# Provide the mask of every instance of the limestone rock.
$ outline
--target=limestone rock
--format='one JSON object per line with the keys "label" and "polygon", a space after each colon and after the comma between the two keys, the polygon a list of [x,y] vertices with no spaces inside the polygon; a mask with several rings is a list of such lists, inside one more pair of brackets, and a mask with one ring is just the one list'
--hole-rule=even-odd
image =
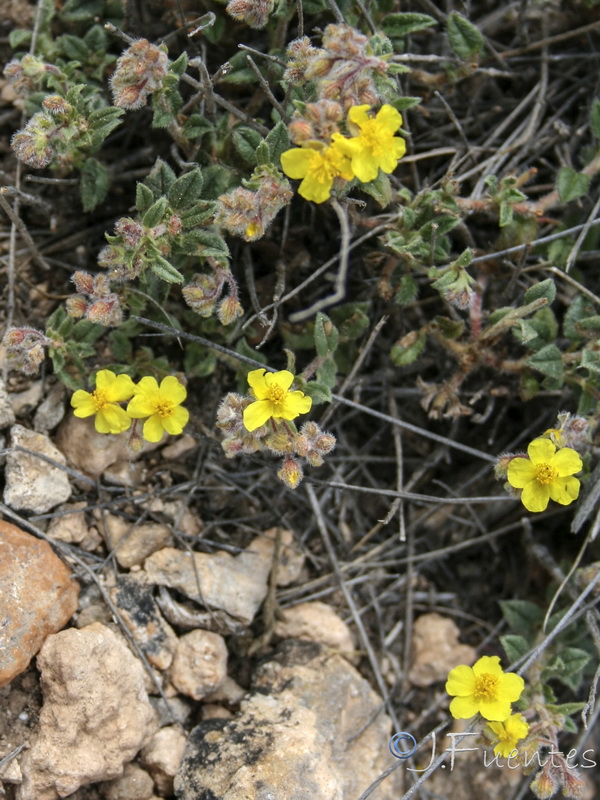
{"label": "limestone rock", "polygon": [[284,611],[284,620],[275,622],[275,633],[282,638],[294,638],[312,641],[329,646],[351,660],[356,655],[353,635],[346,624],[331,607],[324,603],[317,601],[299,604]]}
{"label": "limestone rock", "polygon": [[58,510],[62,512],[69,512],[51,519],[47,531],[47,535],[58,541],[76,544],[81,544],[88,534],[88,526],[82,509],[87,507],[87,502],[81,500],[81,502],[63,505]]}
{"label": "limestone rock", "polygon": [[149,774],[134,762],[126,765],[122,776],[106,784],[104,788],[104,797],[108,800],[147,800],[152,797],[153,793],[154,785],[153,781]]}
{"label": "limestone rock", "polygon": [[[250,693],[242,703],[240,713],[230,720],[212,719],[200,723],[191,733],[181,766],[175,780],[175,796],[180,800],[197,800],[201,797],[234,800],[281,798],[288,800],[356,800],[380,774],[395,762],[388,749],[392,723],[383,713],[377,714],[382,700],[353,667],[340,656],[329,656],[316,644],[289,640],[281,646],[272,660],[259,666]],[[377,788],[377,800],[395,800],[402,795],[402,770],[396,770]]]}
{"label": "limestone rock", "polygon": [[273,527],[263,532],[263,536],[274,539],[279,531],[280,539],[280,547],[279,560],[277,570],[277,586],[287,586],[298,580],[301,574],[305,561],[305,557],[295,540],[294,532],[288,529]]}
{"label": "limestone rock", "polygon": [[168,547],[158,551],[146,559],[144,566],[149,579],[153,583],[178,590],[194,601],[211,609],[219,609],[246,625],[250,624],[267,593],[267,579],[271,568],[274,543],[270,537],[258,536],[245,551],[235,557],[223,551],[210,555],[203,553],[192,553]]}
{"label": "limestone rock", "polygon": [[478,656],[472,647],[458,643],[459,630],[453,621],[436,613],[429,613],[416,619],[413,630],[413,664],[408,674],[408,678],[414,685],[425,688],[438,681],[446,681],[449,670],[459,664],[472,665]]}
{"label": "limestone rock", "polygon": [[68,413],[56,434],[56,441],[58,446],[72,465],[82,472],[94,478],[99,477],[105,469],[116,462],[130,457],[126,444],[126,437],[122,435],[102,434],[96,432],[92,418],[83,419],[75,417],[72,413]]}
{"label": "limestone rock", "polygon": [[4,521],[0,521],[0,686],[4,686],[26,669],[31,659],[38,651],[48,636],[61,630],[76,610],[79,588],[68,566],[56,555],[48,544]]}
{"label": "limestone rock", "polygon": [[71,628],[48,638],[37,658],[37,665],[40,670],[44,700],[37,733],[21,762],[24,779],[17,800],[55,800],[73,793],[82,785],[114,779],[122,775],[124,764],[129,763],[157,729],[156,717],[144,689],[144,669],[119,636],[99,622],[82,629]]}
{"label": "limestone rock", "polygon": [[149,556],[166,545],[171,536],[170,528],[166,525],[159,523],[145,523],[134,525],[120,518],[110,514],[105,514],[102,518],[105,525],[107,547],[115,552],[115,556],[118,562],[122,567],[127,568],[140,564]]}
{"label": "limestone rock", "polygon": [[33,408],[36,408],[42,397],[42,380],[36,380],[26,390],[19,392],[11,393],[10,398],[11,404],[14,414],[18,417],[24,416],[30,412]]}
{"label": "limestone rock", "polygon": [[215,691],[225,679],[227,667],[227,648],[224,640],[220,635],[202,630],[195,630],[179,638],[170,674],[171,683],[182,693],[196,700],[200,700]]}
{"label": "limestone rock", "polygon": [[59,380],[51,389],[46,397],[38,407],[35,414],[33,423],[35,431],[42,432],[47,432],[53,430],[62,420],[65,414],[65,387]]}
{"label": "limestone rock", "polygon": [[186,744],[186,736],[175,726],[169,726],[159,730],[141,752],[141,761],[150,773],[160,794],[166,797],[172,795],[174,778],[180,766]]}
{"label": "limestone rock", "polygon": [[0,430],[10,427],[15,421],[15,415],[11,405],[9,397],[6,390],[4,382],[0,378]]}
{"label": "limestone rock", "polygon": [[124,622],[129,629],[150,663],[158,669],[165,670],[170,666],[177,646],[177,638],[173,630],[162,617],[154,600],[152,586],[144,584],[136,575],[123,575],[118,578],[116,587],[111,590],[111,598],[120,611]]}
{"label": "limestone rock", "polygon": [[[41,514],[68,500],[71,494],[71,488],[67,473],[42,459],[16,449],[11,449],[7,456],[5,475],[7,480],[4,492],[4,502],[15,509],[26,510]],[[22,447],[49,458],[64,465],[66,459],[45,434],[37,433],[17,424],[11,428],[11,448]]]}

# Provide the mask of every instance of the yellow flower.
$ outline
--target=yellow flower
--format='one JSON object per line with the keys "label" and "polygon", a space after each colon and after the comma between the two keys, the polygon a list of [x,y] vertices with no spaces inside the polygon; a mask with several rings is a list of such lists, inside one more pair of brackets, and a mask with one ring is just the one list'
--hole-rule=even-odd
{"label": "yellow flower", "polygon": [[355,126],[359,131],[358,135],[348,139],[337,133],[332,136],[335,145],[351,159],[351,169],[360,182],[366,183],[376,179],[380,168],[384,173],[393,173],[399,160],[406,153],[406,145],[403,139],[393,135],[402,123],[402,115],[390,105],[384,104],[374,118],[368,117],[369,105],[354,106],[349,110],[348,117],[350,127]]}
{"label": "yellow flower", "polygon": [[307,413],[312,405],[312,399],[299,391],[289,391],[295,376],[291,372],[284,370],[274,373],[266,373],[265,368],[250,371],[247,377],[252,393],[256,400],[244,409],[243,420],[245,428],[251,432],[265,424],[270,418],[292,420],[301,414]]}
{"label": "yellow flower", "polygon": [[125,410],[117,403],[129,400],[134,392],[134,383],[128,375],[123,374],[118,376],[110,370],[100,370],[96,375],[96,389],[90,393],[83,390],[76,390],[71,399],[71,406],[75,409],[73,413],[76,417],[83,418],[95,415],[95,429],[100,433],[118,434],[130,428],[131,420]]}
{"label": "yellow flower", "polygon": [[128,405],[127,412],[132,418],[147,418],[143,427],[143,438],[150,442],[159,442],[165,432],[174,435],[180,434],[189,419],[189,412],[180,405],[186,398],[187,392],[184,386],[173,376],[167,376],[161,382],[160,387],[154,377],[147,376],[141,379],[135,387],[135,395]]}
{"label": "yellow flower", "polygon": [[503,673],[498,656],[483,656],[473,666],[459,665],[450,671],[446,685],[446,692],[454,697],[450,704],[450,712],[455,719],[469,719],[479,712],[486,720],[505,721],[511,714],[511,703],[518,700],[524,688],[524,680],[515,673]]}
{"label": "yellow flower", "polygon": [[350,168],[350,160],[335,146],[325,146],[318,142],[309,142],[306,147],[289,149],[281,154],[281,163],[284,174],[293,179],[303,179],[297,192],[305,199],[317,203],[322,203],[329,198],[333,182],[336,177],[340,177],[350,181],[355,176]]}
{"label": "yellow flower", "polygon": [[507,471],[508,482],[513,488],[522,489],[521,500],[526,509],[532,512],[540,512],[545,510],[550,498],[563,505],[567,505],[578,498],[580,483],[578,479],[571,476],[581,470],[583,465],[580,457],[576,451],[567,447],[557,450],[556,446],[549,439],[537,438],[530,443],[527,450],[529,458],[517,456],[510,461]]}
{"label": "yellow flower", "polygon": [[512,752],[516,750],[516,745],[518,741],[525,738],[529,731],[529,726],[521,714],[514,714],[501,722],[489,722],[487,726],[491,729],[498,741],[494,748],[494,753],[505,758],[509,758]]}

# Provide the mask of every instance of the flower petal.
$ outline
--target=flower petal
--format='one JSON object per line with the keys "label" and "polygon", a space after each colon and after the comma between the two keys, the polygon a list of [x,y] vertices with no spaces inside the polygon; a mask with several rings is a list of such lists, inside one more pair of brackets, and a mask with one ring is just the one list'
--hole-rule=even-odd
{"label": "flower petal", "polygon": [[390,150],[379,157],[379,166],[382,171],[387,174],[391,174],[396,168],[398,164],[398,156],[396,156],[396,148],[392,146]]}
{"label": "flower petal", "polygon": [[545,510],[548,504],[550,496],[550,489],[549,485],[540,484],[535,479],[522,488],[521,500],[526,509],[535,513],[540,512]]}
{"label": "flower petal", "polygon": [[551,499],[563,505],[567,505],[576,500],[579,494],[580,486],[580,482],[576,477],[569,476],[558,478],[549,486]]}
{"label": "flower petal", "polygon": [[265,377],[266,370],[263,367],[249,372],[247,378],[248,383],[255,397],[259,400],[265,400],[268,396],[268,386]]}
{"label": "flower petal", "polygon": [[117,375],[115,379],[107,388],[107,395],[109,402],[120,402],[127,401],[134,395],[135,389],[135,385],[131,377],[125,374]]}
{"label": "flower petal", "polygon": [[473,671],[476,677],[485,674],[500,676],[504,675],[503,671],[500,665],[500,658],[497,656],[481,656],[473,666]]}
{"label": "flower petal", "polygon": [[376,114],[375,119],[378,124],[388,131],[394,133],[402,124],[402,115],[394,107],[388,104],[384,104]]}
{"label": "flower petal", "polygon": [[367,183],[373,180],[377,177],[379,170],[379,160],[369,152],[365,150],[361,150],[361,152],[353,156],[352,161],[352,170],[360,182]]}
{"label": "flower petal", "polygon": [[294,375],[287,370],[282,370],[275,373],[269,373],[265,375],[265,381],[268,387],[277,386],[287,392],[293,383]]}
{"label": "flower petal", "polygon": [[71,406],[75,409],[74,414],[76,417],[83,418],[90,416],[96,413],[97,409],[91,394],[83,390],[77,390],[73,395],[71,399]]}
{"label": "flower petal", "polygon": [[515,673],[506,673],[502,675],[499,690],[499,694],[510,703],[514,702],[519,699],[524,689],[525,684],[523,678]]}
{"label": "flower petal", "polygon": [[155,378],[151,376],[144,376],[135,386],[135,395],[153,394],[157,394],[159,389],[158,384]]}
{"label": "flower petal", "polygon": [[352,106],[349,110],[348,117],[349,122],[359,127],[359,128],[369,121],[368,111],[370,110],[370,106],[366,103],[361,105]]}
{"label": "flower petal", "polygon": [[535,479],[535,467],[531,460],[523,457],[515,457],[509,462],[507,470],[507,477],[509,484],[515,488],[523,488],[529,483]]}
{"label": "flower petal", "polygon": [[104,369],[96,372],[95,387],[97,389],[108,389],[114,381],[116,377],[115,373],[108,369]]}
{"label": "flower petal", "polygon": [[96,430],[100,433],[118,434],[127,430],[131,424],[131,419],[123,408],[113,403],[109,403],[96,414],[95,423]]}
{"label": "flower petal", "polygon": [[146,418],[156,413],[156,398],[154,398],[148,393],[138,393],[129,401],[126,412],[131,418]]}
{"label": "flower petal", "polygon": [[313,176],[307,175],[298,188],[298,194],[307,200],[319,204],[324,202],[329,199],[333,182],[333,178],[327,180],[319,181]]}
{"label": "flower petal", "polygon": [[303,394],[300,390],[287,394],[278,415],[282,418],[288,420],[293,420],[300,414],[308,413],[312,406],[312,398]]}
{"label": "flower petal", "polygon": [[555,446],[549,439],[543,438],[537,438],[530,443],[527,449],[528,454],[531,460],[534,464],[550,462],[556,450]]}
{"label": "flower petal", "polygon": [[268,400],[258,400],[246,407],[243,413],[243,420],[245,428],[250,432],[255,430],[265,424],[273,415],[273,404]]}
{"label": "flower petal", "polygon": [[557,451],[551,460],[551,466],[558,471],[559,477],[564,477],[572,475],[580,471],[583,467],[582,461],[578,453],[572,448],[565,447]]}
{"label": "flower petal", "polygon": [[305,177],[311,166],[314,156],[315,151],[309,148],[292,148],[282,153],[280,157],[281,165],[284,172],[287,176],[293,179],[300,179]]}
{"label": "flower petal", "polygon": [[170,416],[163,419],[162,423],[165,430],[172,435],[179,435],[189,420],[189,411],[181,406],[175,408]]}
{"label": "flower petal", "polygon": [[176,405],[178,405],[185,401],[187,394],[186,388],[173,376],[166,376],[161,382],[159,390],[162,398],[167,399]]}
{"label": "flower petal", "polygon": [[155,443],[160,441],[163,435],[165,429],[163,425],[163,419],[157,414],[155,414],[145,421],[143,428],[143,438],[147,441]]}
{"label": "flower petal", "polygon": [[472,668],[466,665],[460,665],[450,670],[445,688],[446,692],[451,695],[463,696],[464,697],[474,694],[476,684],[475,675]]}
{"label": "flower petal", "polygon": [[505,721],[510,714],[511,710],[511,706],[509,701],[504,699],[497,699],[493,700],[479,700],[478,709],[481,714],[486,720],[497,721]]}
{"label": "flower petal", "polygon": [[456,719],[468,719],[477,714],[479,709],[478,704],[474,699],[472,695],[468,696],[462,696],[454,697],[450,704],[449,709],[452,716]]}

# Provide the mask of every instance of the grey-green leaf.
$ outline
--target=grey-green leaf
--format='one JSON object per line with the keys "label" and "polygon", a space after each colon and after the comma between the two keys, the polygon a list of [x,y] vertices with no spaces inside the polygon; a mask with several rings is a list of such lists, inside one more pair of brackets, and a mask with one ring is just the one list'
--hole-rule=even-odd
{"label": "grey-green leaf", "polygon": [[447,32],[451,48],[461,59],[470,60],[478,56],[483,49],[484,43],[484,39],[477,27],[464,17],[456,12],[452,12],[448,15],[447,22]]}
{"label": "grey-green leaf", "polygon": [[563,167],[559,172],[557,178],[557,187],[559,194],[560,200],[565,203],[579,198],[587,193],[590,183],[590,176],[578,172],[570,167]]}

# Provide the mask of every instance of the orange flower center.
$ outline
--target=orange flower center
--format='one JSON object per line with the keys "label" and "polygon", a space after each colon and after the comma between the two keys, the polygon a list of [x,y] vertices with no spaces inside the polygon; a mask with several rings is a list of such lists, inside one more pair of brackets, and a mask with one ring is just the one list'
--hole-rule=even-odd
{"label": "orange flower center", "polygon": [[161,400],[156,403],[156,413],[159,417],[164,418],[170,417],[173,412],[173,403],[168,400]]}
{"label": "orange flower center", "polygon": [[286,392],[283,388],[277,385],[275,385],[268,388],[268,398],[270,402],[276,405],[279,405],[283,403],[285,398]]}
{"label": "orange flower center", "polygon": [[99,411],[105,408],[109,403],[109,402],[106,390],[101,389],[97,389],[91,393],[92,400],[98,412]]}
{"label": "orange flower center", "polygon": [[476,700],[492,700],[496,698],[498,689],[500,682],[500,677],[489,673],[484,673],[476,677],[474,696]]}
{"label": "orange flower center", "polygon": [[558,471],[548,463],[540,463],[535,466],[535,480],[540,484],[544,485],[551,484],[558,476]]}

